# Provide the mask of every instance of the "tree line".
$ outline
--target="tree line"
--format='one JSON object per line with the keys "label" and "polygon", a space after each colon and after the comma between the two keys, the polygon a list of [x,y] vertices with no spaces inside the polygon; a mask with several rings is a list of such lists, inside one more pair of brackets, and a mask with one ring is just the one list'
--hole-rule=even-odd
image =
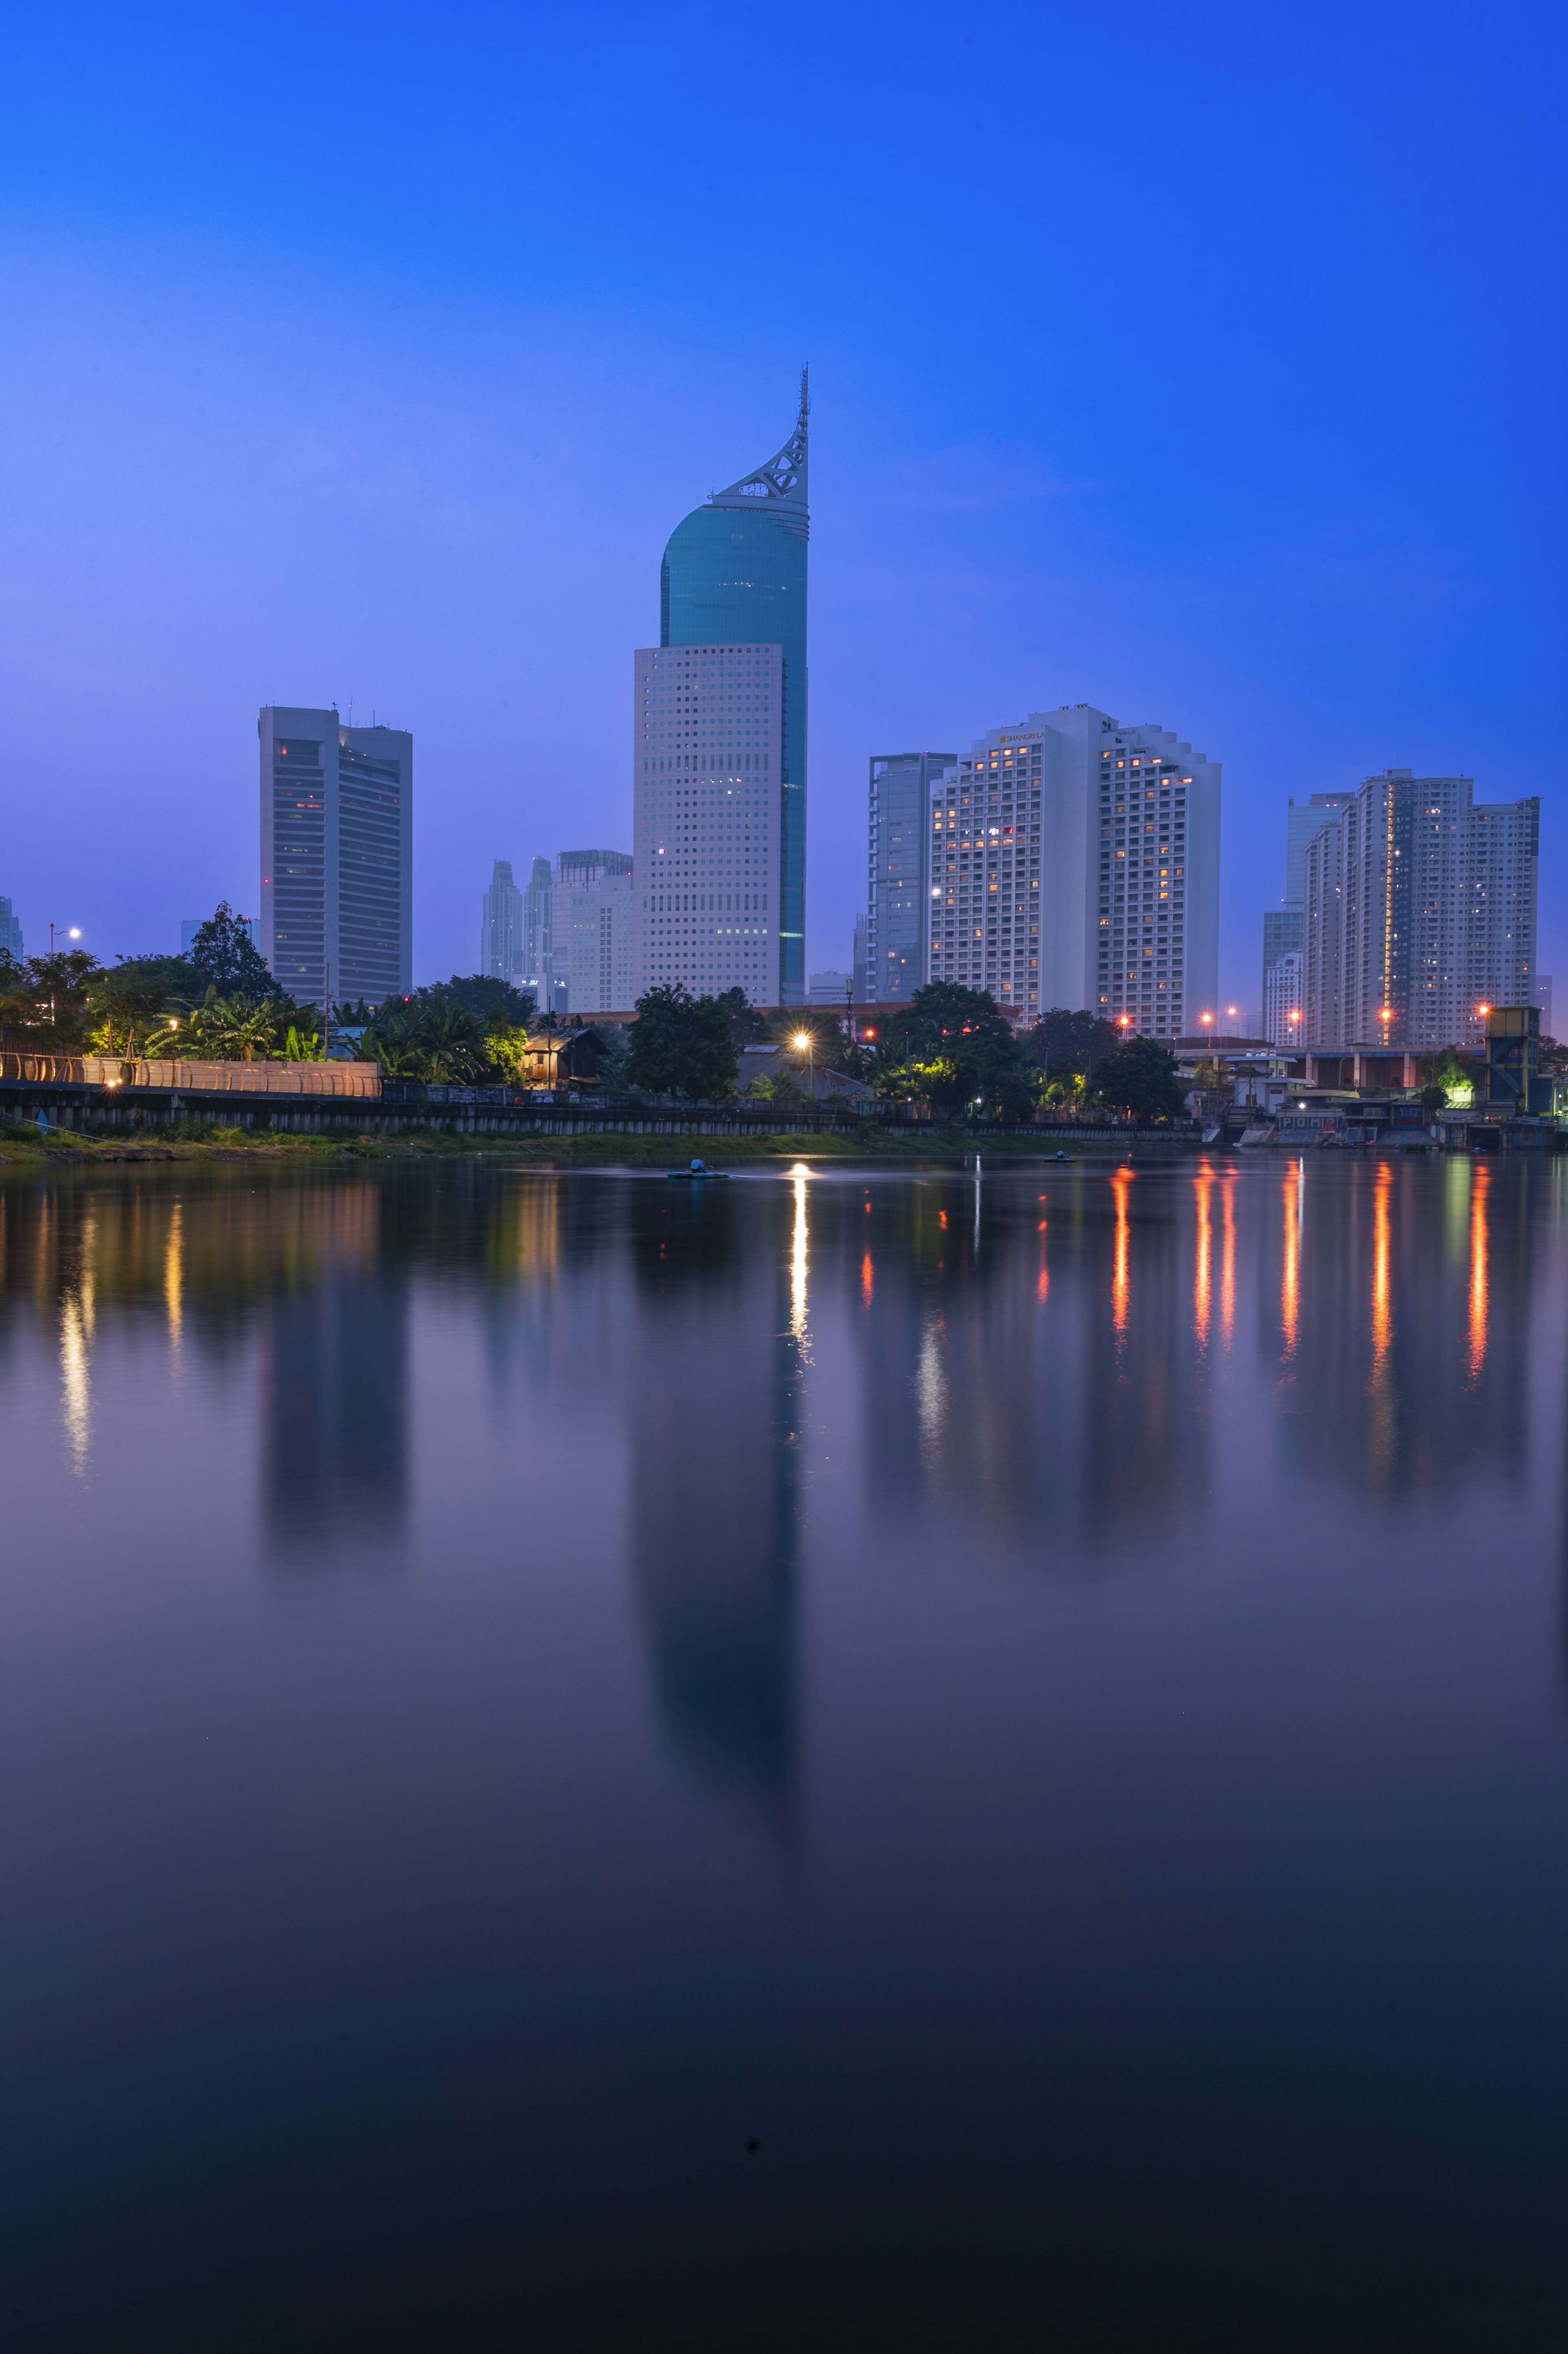
{"label": "tree line", "polygon": [[[766,1016],[738,991],[701,997],[676,984],[645,992],[630,1030],[537,1013],[532,994],[487,976],[456,976],[370,1007],[362,1002],[332,1008],[333,1042],[378,1064],[387,1077],[462,1084],[517,1084],[541,1033],[593,1027],[604,1079],[611,1086],[698,1102],[737,1093],[743,1047],[768,1044],[780,1050],[780,1066],[745,1091],[780,1102],[805,1099],[814,1062],[866,1083],[880,1098],[926,1106],[938,1116],[1026,1120],[1041,1108],[1115,1111],[1150,1121],[1179,1117],[1185,1107],[1173,1055],[1151,1039],[1128,1038],[1091,1013],[1054,1009],[1020,1034],[991,994],[938,981],[920,990],[874,1037],[849,1042],[836,1015],[819,1008]],[[29,1051],[158,1060],[312,1060],[325,1050],[321,1011],[281,989],[228,904],[221,904],[184,955],[122,957],[108,969],[79,949],[0,963],[0,1043]]]}
{"label": "tree line", "polygon": [[[802,1076],[817,1061],[865,1083],[883,1099],[927,1106],[938,1117],[1026,1121],[1042,1109],[1086,1112],[1102,1109],[1155,1122],[1182,1116],[1186,1105],[1174,1055],[1153,1039],[1124,1037],[1115,1026],[1089,1012],[1054,1009],[1020,1034],[991,992],[935,981],[919,990],[874,1036],[852,1044],[842,1034],[838,1016],[815,1008],[787,1015],[774,1033],[739,991],[697,998],[677,984],[649,991],[640,1001],[623,1066],[628,1083],[650,1093],[710,1101],[736,1092],[743,1045],[768,1042],[781,1046]],[[805,1093],[786,1071],[747,1090],[778,1099]]]}

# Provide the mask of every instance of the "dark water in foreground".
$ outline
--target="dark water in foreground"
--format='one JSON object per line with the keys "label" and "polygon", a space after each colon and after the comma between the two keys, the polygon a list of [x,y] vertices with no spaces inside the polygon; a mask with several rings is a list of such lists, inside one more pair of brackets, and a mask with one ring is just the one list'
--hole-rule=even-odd
{"label": "dark water in foreground", "polygon": [[482,1170],[17,1179],[0,1192],[0,2338],[9,2349],[1545,2349],[1568,2346],[1568,1700],[1563,1639],[1568,1168],[1266,1165],[740,1178],[722,1187]]}

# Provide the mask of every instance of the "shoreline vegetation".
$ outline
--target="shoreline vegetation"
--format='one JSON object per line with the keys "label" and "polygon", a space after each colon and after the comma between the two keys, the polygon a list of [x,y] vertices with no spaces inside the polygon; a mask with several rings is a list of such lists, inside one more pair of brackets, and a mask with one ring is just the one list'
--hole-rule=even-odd
{"label": "shoreline vegetation", "polygon": [[[85,1168],[231,1162],[328,1168],[363,1162],[399,1163],[477,1159],[537,1167],[680,1168],[696,1154],[716,1166],[804,1161],[960,1161],[975,1155],[1052,1161],[1064,1141],[1022,1132],[976,1137],[960,1128],[933,1127],[928,1134],[891,1136],[885,1132],[713,1137],[694,1129],[641,1136],[612,1130],[555,1137],[451,1136],[424,1130],[390,1137],[208,1128],[172,1129],[132,1138],[96,1138],[72,1130],[41,1130],[15,1123],[0,1127],[0,1169],[76,1166]],[[1071,1158],[1125,1158],[1131,1150],[1154,1150],[1151,1140],[1090,1138],[1072,1141]]]}

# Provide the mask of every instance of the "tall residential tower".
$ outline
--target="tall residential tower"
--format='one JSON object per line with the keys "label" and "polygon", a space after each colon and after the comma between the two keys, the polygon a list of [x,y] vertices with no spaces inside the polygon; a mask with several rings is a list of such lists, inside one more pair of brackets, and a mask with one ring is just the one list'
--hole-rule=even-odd
{"label": "tall residential tower", "polygon": [[686,516],[669,537],[661,571],[661,644],[635,655],[634,783],[638,991],[677,981],[701,994],[741,986],[754,1003],[803,1003],[807,689],[808,398],[804,376],[795,432],[774,458]]}
{"label": "tall residential tower", "polygon": [[1328,1049],[1381,1042],[1425,1052],[1450,1044],[1478,1047],[1486,1034],[1486,1007],[1538,1005],[1535,952],[1540,801],[1534,796],[1500,803],[1476,803],[1469,777],[1418,778],[1406,769],[1389,769],[1367,779],[1306,845],[1302,1006],[1304,1044]]}
{"label": "tall residential tower", "polygon": [[299,1001],[323,1004],[328,988],[334,1002],[364,1001],[373,1006],[412,987],[412,735],[382,726],[353,728],[342,725],[335,707],[264,706],[260,714],[261,905],[260,951],[278,982]]}
{"label": "tall residential tower", "polygon": [[1217,987],[1221,767],[1158,726],[1127,726],[1092,706],[1080,704],[993,731],[939,780],[931,807],[930,977],[987,990],[1030,1022],[1050,1008],[1090,1009],[1137,1032],[1166,1039],[1183,1034],[1214,1003]]}

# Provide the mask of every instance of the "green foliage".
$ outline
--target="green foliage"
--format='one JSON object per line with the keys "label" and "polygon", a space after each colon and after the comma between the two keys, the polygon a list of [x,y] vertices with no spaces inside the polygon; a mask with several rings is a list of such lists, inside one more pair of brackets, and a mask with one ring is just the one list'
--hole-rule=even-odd
{"label": "green foliage", "polygon": [[1448,1101],[1448,1092],[1445,1087],[1436,1083],[1430,1083],[1420,1089],[1419,1100],[1423,1108],[1430,1114],[1434,1114],[1446,1108]]}
{"label": "green foliage", "polygon": [[889,1022],[875,1055],[874,1083],[884,1095],[922,1097],[948,1116],[974,1115],[1012,1122],[1031,1117],[1039,1100],[1039,1073],[1023,1052],[1008,1019],[989,991],[971,991],[951,982],[936,982],[920,989]]}
{"label": "green foliage", "polygon": [[362,1053],[377,1057],[387,1076],[442,1084],[482,1084],[496,1076],[495,1060],[481,1013],[463,1004],[443,985],[403,998],[389,999],[379,1008],[362,1042]]}
{"label": "green foliage", "polygon": [[1118,1033],[1114,1024],[1088,1010],[1073,1011],[1056,1006],[1046,1011],[1021,1040],[1027,1057],[1053,1077],[1090,1074],[1097,1063],[1118,1044]]}
{"label": "green foliage", "polygon": [[1105,1055],[1095,1066],[1092,1084],[1095,1092],[1110,1109],[1123,1112],[1141,1121],[1157,1121],[1181,1117],[1185,1110],[1184,1090],[1179,1078],[1175,1055],[1152,1038],[1131,1037]]}
{"label": "green foliage", "polygon": [[433,1002],[445,999],[478,1017],[484,1031],[523,1030],[536,1012],[533,991],[522,991],[497,977],[482,975],[463,977],[453,975],[448,982],[432,984],[417,993],[423,1002]]}
{"label": "green foliage", "polygon": [[637,1018],[626,1063],[627,1080],[650,1093],[681,1096],[690,1100],[710,1100],[734,1093],[738,1058],[734,1026],[733,991],[725,997],[694,997],[679,983],[649,991],[637,1002]]}
{"label": "green foliage", "polygon": [[93,994],[103,980],[102,969],[90,953],[75,950],[35,957],[21,963],[7,959],[0,968],[0,1032],[15,1035],[32,1052],[80,1054],[91,1025]]}
{"label": "green foliage", "polygon": [[223,901],[195,934],[188,958],[199,977],[201,986],[215,990],[223,998],[240,998],[254,1003],[283,994],[249,937],[241,919],[235,916],[228,901]]}
{"label": "green foliage", "polygon": [[737,987],[720,994],[716,1002],[729,1010],[735,1042],[737,1047],[770,1043],[771,1032],[768,1015],[759,1008],[751,1004],[743,988]]}

